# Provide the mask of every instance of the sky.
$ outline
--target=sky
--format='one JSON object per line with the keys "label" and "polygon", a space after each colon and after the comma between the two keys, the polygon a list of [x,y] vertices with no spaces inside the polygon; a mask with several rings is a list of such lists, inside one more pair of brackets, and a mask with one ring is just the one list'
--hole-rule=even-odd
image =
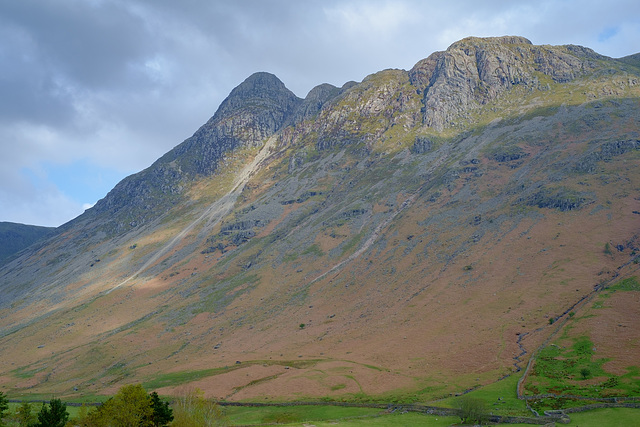
{"label": "sky", "polygon": [[409,69],[417,62],[467,36],[521,35],[538,44],[587,46],[602,54],[616,58],[640,52],[640,3],[636,0],[488,0],[433,1],[405,0],[0,0],[0,221],[56,227],[76,217],[108,193],[121,179],[151,165],[156,159],[191,135],[212,116],[229,92],[255,71],[275,73],[297,96],[304,98],[310,89],[323,82],[341,86],[348,81],[360,81],[368,75],[387,68]]}

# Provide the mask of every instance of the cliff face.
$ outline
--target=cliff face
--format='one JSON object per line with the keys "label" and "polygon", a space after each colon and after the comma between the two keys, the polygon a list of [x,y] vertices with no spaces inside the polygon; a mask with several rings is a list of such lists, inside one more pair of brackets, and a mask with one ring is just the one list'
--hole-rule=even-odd
{"label": "cliff face", "polygon": [[548,46],[535,46],[527,39],[520,37],[468,38],[455,43],[444,52],[439,52],[422,61],[418,62],[410,72],[412,82],[424,95],[424,123],[428,126],[441,131],[458,118],[467,118],[471,112],[516,86],[523,86],[530,90],[543,90],[548,86],[546,77],[557,83],[568,82],[588,73],[596,68],[598,61],[606,58],[588,49],[575,46],[552,47]]}
{"label": "cliff face", "polygon": [[238,86],[231,93],[222,103],[214,116],[191,137],[161,158],[159,162],[171,164],[189,176],[207,176],[214,173],[225,153],[237,148],[257,146],[289,122],[302,100],[296,97],[276,76],[266,73],[255,73]]}
{"label": "cliff face", "polygon": [[[637,311],[623,305],[632,298],[609,298],[606,306],[592,310],[583,304],[620,278],[638,275],[640,189],[640,73],[635,56],[614,60],[577,46],[536,46],[521,37],[467,38],[419,62],[410,70],[384,70],[338,88],[324,83],[299,100],[273,74],[255,73],[233,91],[207,123],[147,169],[122,181],[95,207],[59,229],[57,235],[26,250],[0,269],[0,383],[19,389],[61,395],[77,388],[95,393],[133,379],[149,384],[182,385],[155,379],[192,380],[210,396],[262,400],[268,395],[348,398],[409,389],[428,400],[515,373],[562,322],[574,322],[560,345],[571,349],[577,333],[588,335],[625,388],[635,380],[619,373],[637,363],[637,355],[623,344],[640,338],[637,328],[627,328],[619,335],[598,333],[638,322]],[[229,360],[243,362],[228,370]]]}

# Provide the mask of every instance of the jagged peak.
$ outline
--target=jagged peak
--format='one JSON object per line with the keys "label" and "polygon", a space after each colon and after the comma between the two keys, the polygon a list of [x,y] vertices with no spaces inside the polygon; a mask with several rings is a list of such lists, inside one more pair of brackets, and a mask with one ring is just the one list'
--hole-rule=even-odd
{"label": "jagged peak", "polygon": [[493,44],[504,45],[515,45],[519,44],[532,45],[532,42],[527,38],[519,36],[510,36],[488,37],[475,37],[471,36],[458,41],[449,46],[447,51],[471,45],[474,46],[485,46]]}
{"label": "jagged peak", "polygon": [[287,109],[292,105],[301,101],[293,92],[291,92],[279,78],[273,74],[265,72],[256,72],[244,80],[241,84],[234,88],[226,99],[221,104],[214,117],[222,116],[247,105],[249,100],[259,100],[278,104]]}
{"label": "jagged peak", "polygon": [[340,94],[341,89],[333,85],[327,83],[323,83],[312,88],[304,99],[297,108],[293,118],[293,122],[297,123],[313,117],[319,113],[321,109],[326,103]]}
{"label": "jagged peak", "polygon": [[355,81],[347,81],[341,88],[341,90],[344,91],[348,90],[353,87],[357,85],[358,83]]}
{"label": "jagged peak", "polygon": [[272,90],[288,90],[285,85],[276,75],[266,72],[255,72],[245,79],[242,83],[232,90],[231,95],[235,95],[246,92],[259,94],[266,93],[263,91]]}
{"label": "jagged peak", "polygon": [[597,60],[606,59],[610,58],[596,52],[592,49],[582,46],[569,44],[569,45],[562,46],[570,53],[583,58],[593,59]]}
{"label": "jagged peak", "polygon": [[472,47],[485,49],[490,46],[499,46],[524,45],[533,46],[532,42],[527,38],[518,36],[480,37],[469,36],[451,44],[445,51],[437,51],[428,56],[428,57],[417,62],[409,72],[413,84],[420,86],[428,86],[432,76],[439,62],[447,55],[455,51]]}
{"label": "jagged peak", "polygon": [[[222,103],[214,115],[190,137],[164,155],[148,168],[141,172],[124,179],[103,199],[97,202],[93,210],[97,213],[111,212],[111,217],[117,224],[111,228],[119,232],[147,222],[166,211],[180,196],[188,183],[200,176],[209,176],[216,171],[225,154],[243,146],[255,146],[274,133],[289,121],[293,113],[302,100],[289,90],[274,74],[259,72],[251,75],[235,88]],[[122,218],[137,218],[128,223]]]}
{"label": "jagged peak", "polygon": [[[547,75],[557,82],[569,81],[595,67],[599,56],[592,50],[578,46],[535,46],[527,38],[515,36],[485,38],[468,37],[453,44],[445,51],[434,53],[418,63],[408,72],[391,69],[380,71],[365,78],[362,83],[348,82],[339,88],[326,83],[314,87],[303,100],[290,91],[278,77],[268,72],[255,72],[230,92],[212,118],[189,138],[159,159],[148,171],[119,183],[111,194],[96,205],[95,211],[115,212],[129,204],[129,200],[139,201],[132,211],[136,210],[137,223],[145,222],[145,216],[153,217],[173,197],[177,199],[187,184],[199,176],[209,176],[215,172],[221,159],[228,153],[239,147],[259,146],[265,139],[289,125],[314,118],[348,95],[358,107],[358,114],[376,115],[385,110],[381,104],[396,102],[394,112],[413,108],[409,98],[390,97],[384,101],[377,99],[364,102],[359,95],[368,88],[376,89],[381,77],[408,74],[412,93],[416,92],[423,97],[414,101],[422,104],[423,109],[415,108],[407,123],[421,122],[426,126],[439,131],[469,117],[472,112],[517,85],[535,89],[540,85],[538,78],[539,73]],[[335,137],[325,139],[330,142],[340,139],[349,140],[347,131]],[[318,129],[336,129],[325,124]],[[634,58],[629,58],[628,63],[633,64]],[[354,134],[362,131],[356,128]]]}
{"label": "jagged peak", "polygon": [[328,93],[330,93],[338,89],[337,87],[328,83],[324,83],[314,87],[310,90],[304,100],[308,100],[322,98]]}
{"label": "jagged peak", "polygon": [[440,131],[462,116],[468,116],[470,112],[516,86],[526,86],[533,89],[540,87],[539,73],[549,76],[554,82],[561,83],[568,82],[585,75],[597,68],[599,61],[609,59],[588,48],[574,45],[556,46],[533,45],[530,40],[519,36],[486,37],[468,37],[452,44],[446,51],[434,53],[427,58],[420,61],[409,71],[411,82],[419,91],[423,91],[425,108],[424,123]]}

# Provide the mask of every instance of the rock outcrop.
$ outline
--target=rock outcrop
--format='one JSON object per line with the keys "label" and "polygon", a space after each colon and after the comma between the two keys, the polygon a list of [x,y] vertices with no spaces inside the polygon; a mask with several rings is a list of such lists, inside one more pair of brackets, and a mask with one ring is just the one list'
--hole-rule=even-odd
{"label": "rock outcrop", "polygon": [[409,73],[412,82],[423,95],[424,110],[422,119],[426,125],[440,131],[449,126],[458,118],[467,118],[475,110],[515,86],[521,85],[539,89],[543,83],[540,82],[542,76],[548,76],[555,82],[565,82],[570,81],[596,67],[596,61],[604,57],[589,49],[572,45],[556,47],[532,45],[530,41],[522,37],[477,38],[469,37],[453,44],[444,52],[437,52],[416,64]]}
{"label": "rock outcrop", "polygon": [[287,123],[302,100],[297,97],[274,75],[262,72],[254,74],[233,90],[220,106],[215,115],[191,137],[162,157],[159,162],[167,164],[173,164],[190,177],[198,175],[207,176],[214,172],[225,152],[233,150],[239,147],[256,146]]}
{"label": "rock outcrop", "polygon": [[329,101],[339,95],[342,91],[342,89],[326,83],[314,87],[308,94],[297,109],[293,119],[295,123],[301,122],[305,120],[313,118],[318,115],[323,106]]}

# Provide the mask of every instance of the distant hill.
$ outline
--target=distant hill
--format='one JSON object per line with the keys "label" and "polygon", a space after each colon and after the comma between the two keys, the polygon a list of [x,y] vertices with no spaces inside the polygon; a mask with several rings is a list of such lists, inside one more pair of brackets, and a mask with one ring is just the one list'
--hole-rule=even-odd
{"label": "distant hill", "polygon": [[640,53],[636,53],[638,54],[635,54],[620,58],[619,61],[638,67],[640,67]]}
{"label": "distant hill", "polygon": [[3,265],[12,255],[29,246],[37,241],[49,236],[54,233],[55,228],[29,225],[9,222],[0,222],[0,265]]}

